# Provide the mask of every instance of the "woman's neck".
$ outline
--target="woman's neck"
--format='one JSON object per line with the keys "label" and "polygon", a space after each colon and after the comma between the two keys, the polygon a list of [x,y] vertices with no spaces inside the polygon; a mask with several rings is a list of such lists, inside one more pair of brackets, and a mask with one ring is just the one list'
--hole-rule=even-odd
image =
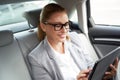
{"label": "woman's neck", "polygon": [[65,53],[64,46],[64,42],[57,42],[49,41],[48,39],[48,41],[50,44],[57,52],[65,54],[63,53]]}

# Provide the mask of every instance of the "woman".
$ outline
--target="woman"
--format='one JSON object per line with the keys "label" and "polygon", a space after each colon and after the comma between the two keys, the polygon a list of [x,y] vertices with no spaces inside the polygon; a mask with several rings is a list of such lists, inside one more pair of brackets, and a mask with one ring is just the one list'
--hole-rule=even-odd
{"label": "woman", "polygon": [[[29,54],[29,60],[31,64],[32,69],[33,77],[34,80],[88,80],[88,76],[91,70],[92,69],[87,67],[93,67],[93,62],[89,55],[86,56],[86,55],[82,49],[81,49],[71,42],[69,35],[69,20],[65,9],[59,5],[57,4],[52,3],[47,5],[43,8],[43,9],[40,15],[40,25],[38,28],[38,34],[41,41],[39,45]],[[111,65],[110,68],[112,69],[111,72],[106,72],[104,79],[105,80],[109,79],[115,75],[118,63],[118,59],[116,59],[115,65]]]}

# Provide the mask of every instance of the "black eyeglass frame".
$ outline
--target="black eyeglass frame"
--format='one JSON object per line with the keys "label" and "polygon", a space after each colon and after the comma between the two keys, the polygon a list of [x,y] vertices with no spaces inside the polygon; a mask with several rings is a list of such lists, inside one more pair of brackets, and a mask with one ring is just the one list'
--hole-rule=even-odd
{"label": "black eyeglass frame", "polygon": [[42,22],[46,25],[50,25],[53,26],[55,31],[60,31],[64,26],[66,30],[69,30],[71,22],[69,21],[64,24],[56,23],[50,23],[46,21],[47,22]]}

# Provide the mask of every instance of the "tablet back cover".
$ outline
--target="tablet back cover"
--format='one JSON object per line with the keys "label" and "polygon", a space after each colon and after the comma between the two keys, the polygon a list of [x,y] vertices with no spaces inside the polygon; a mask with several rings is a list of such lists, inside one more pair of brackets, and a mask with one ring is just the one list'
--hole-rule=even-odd
{"label": "tablet back cover", "polygon": [[102,79],[104,75],[104,74],[107,70],[111,63],[112,64],[113,63],[116,57],[120,56],[120,47],[117,47],[117,48],[113,50],[106,55],[102,58],[96,62],[90,75],[88,79],[89,80],[102,80]]}

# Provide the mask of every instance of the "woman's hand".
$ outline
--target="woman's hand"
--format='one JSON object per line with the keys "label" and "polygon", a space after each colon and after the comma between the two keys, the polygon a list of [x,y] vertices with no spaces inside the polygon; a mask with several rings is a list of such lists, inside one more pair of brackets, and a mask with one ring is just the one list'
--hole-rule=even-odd
{"label": "woman's hand", "polygon": [[77,79],[78,80],[88,80],[88,76],[90,72],[92,69],[86,69],[88,70],[83,70],[78,74]]}
{"label": "woman's hand", "polygon": [[118,63],[119,61],[117,57],[114,62],[114,64],[110,64],[110,71],[105,72],[105,77],[104,75],[103,80],[107,80],[111,78],[116,75],[117,71]]}

